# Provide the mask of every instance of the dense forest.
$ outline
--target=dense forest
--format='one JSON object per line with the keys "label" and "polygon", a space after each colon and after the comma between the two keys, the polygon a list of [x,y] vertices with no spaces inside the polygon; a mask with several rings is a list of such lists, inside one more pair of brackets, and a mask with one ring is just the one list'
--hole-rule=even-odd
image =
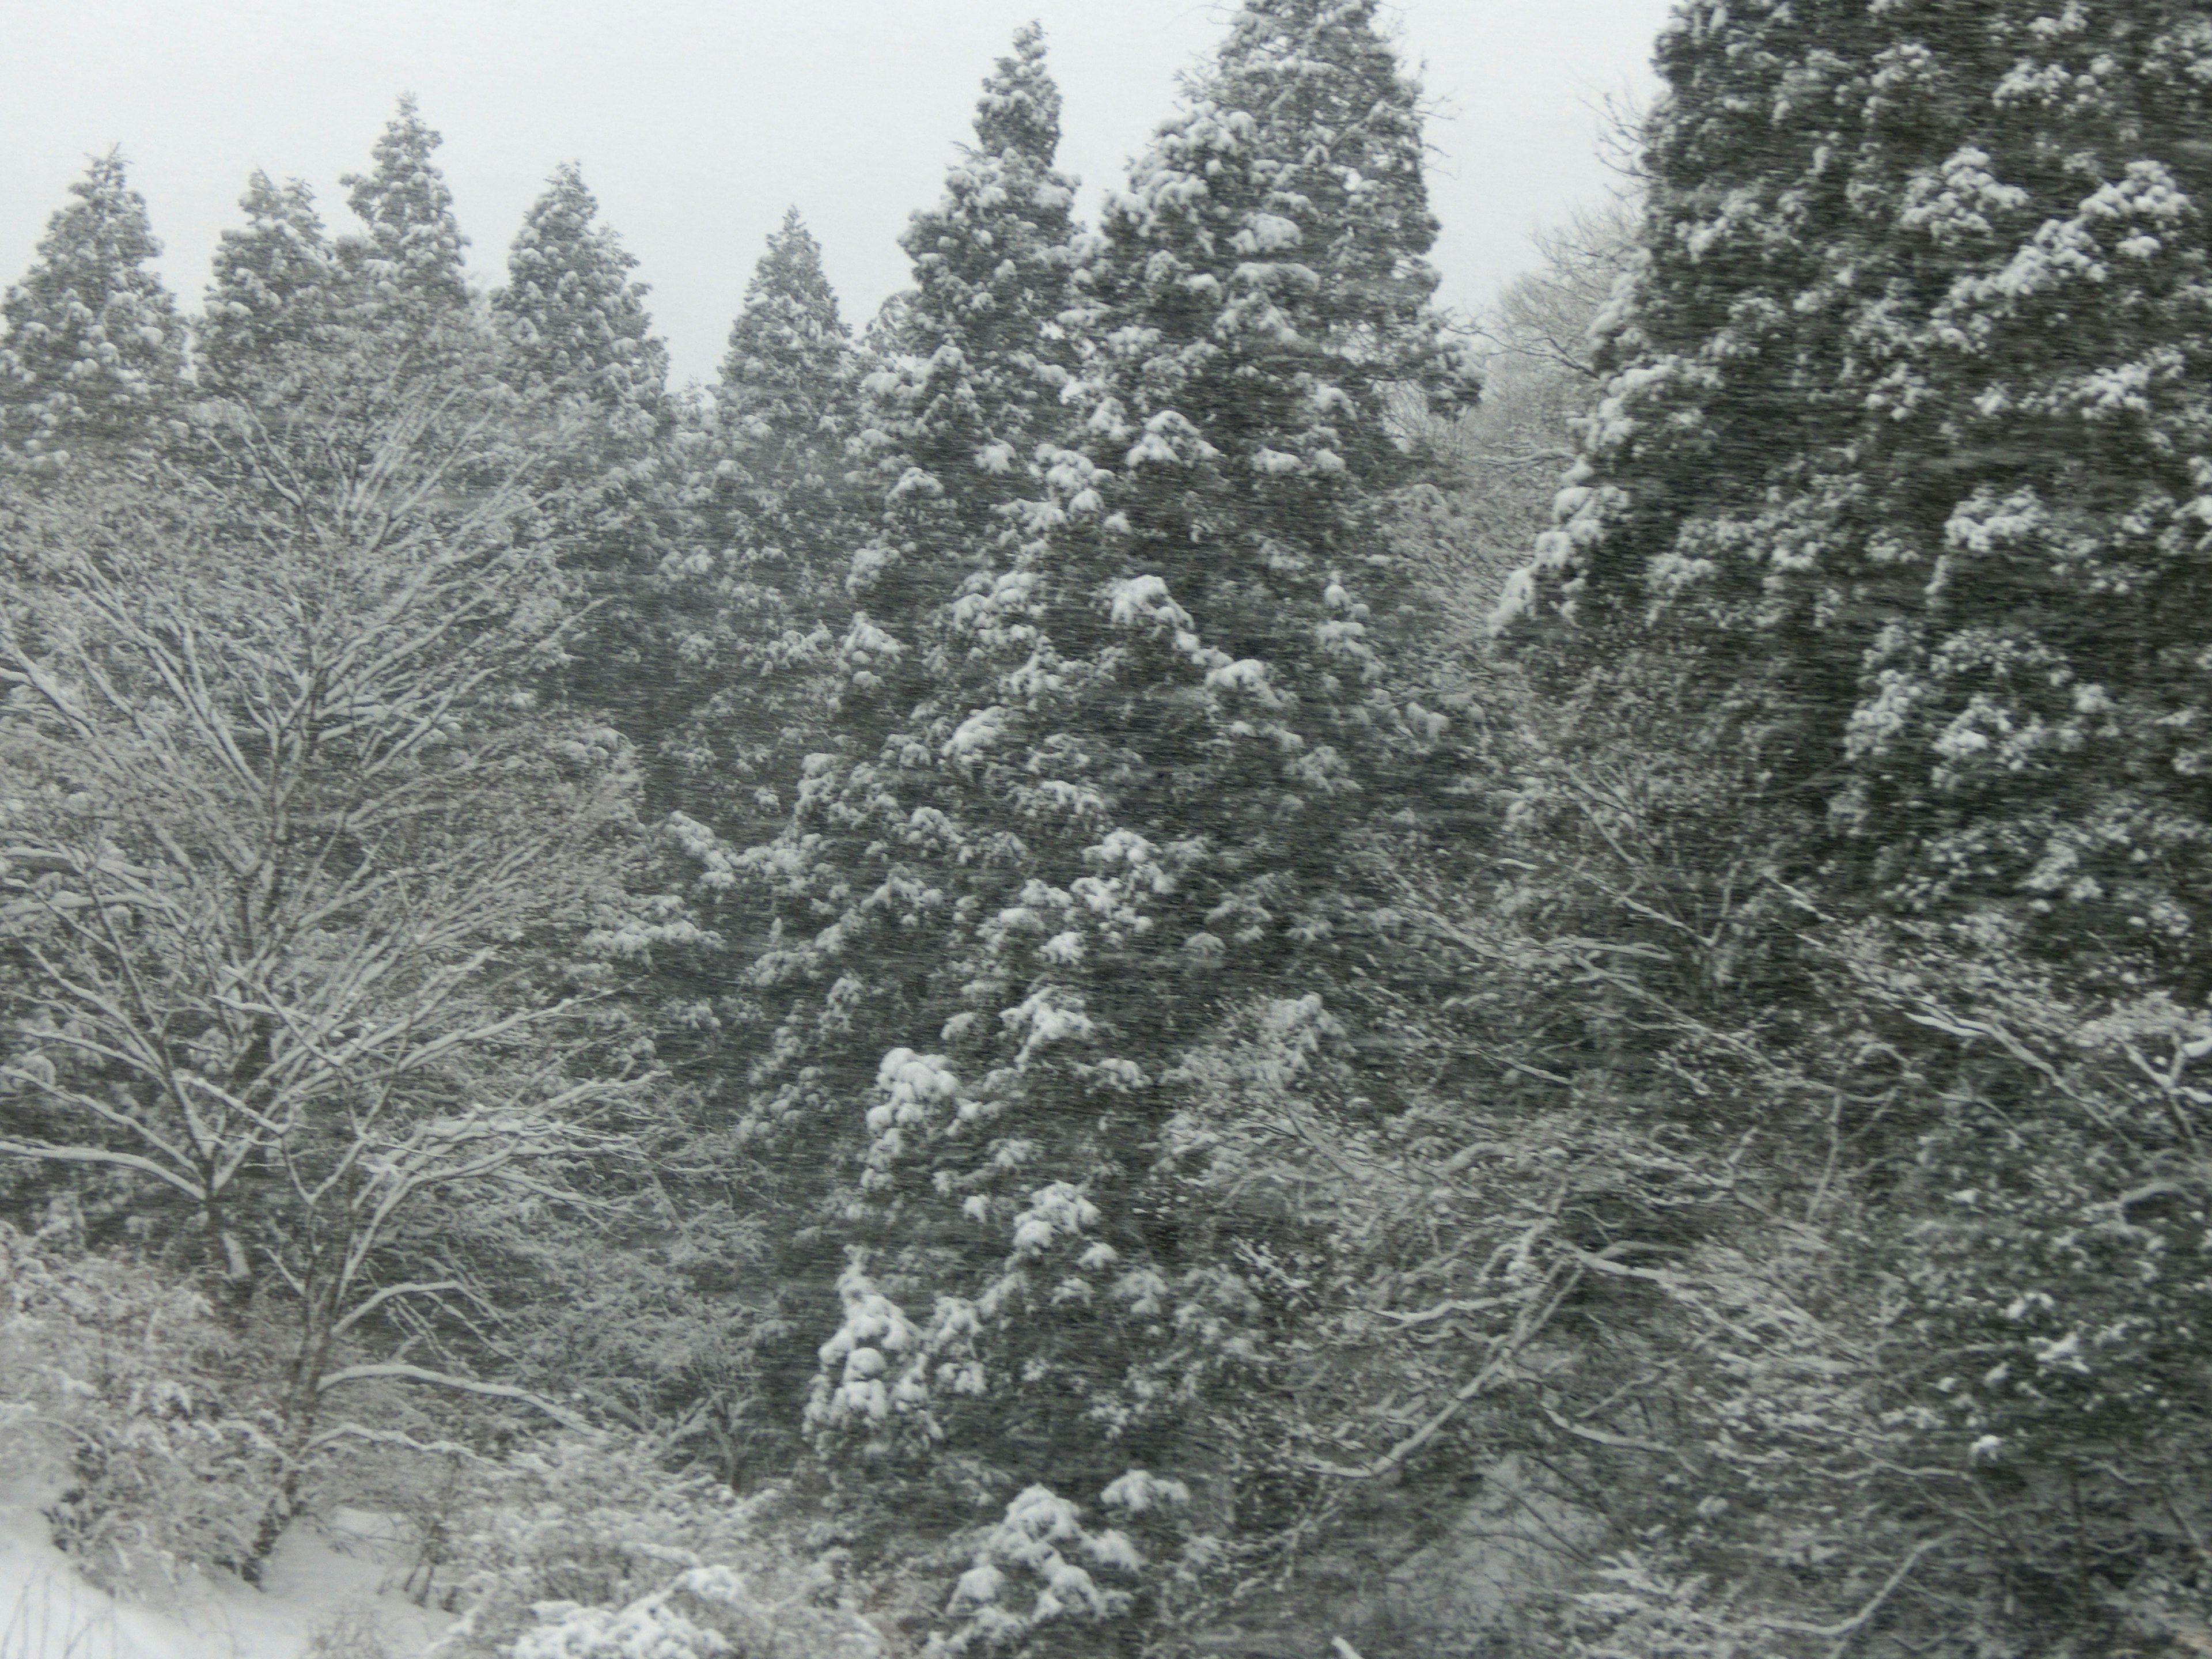
{"label": "dense forest", "polygon": [[[1665,95],[1623,134],[1618,196],[1563,222],[1482,317],[1437,307],[1419,93],[1369,0],[1246,0],[1093,225],[1054,161],[1061,103],[1034,27],[991,68],[939,200],[905,227],[912,284],[855,331],[796,210],[766,244],[714,385],[674,388],[629,257],[574,167],[554,173],[489,293],[470,285],[434,130],[403,100],[331,229],[305,185],[252,177],[197,313],[179,308],[122,157],[93,162],[0,310],[0,1473],[49,1479],[51,1536],[97,1583],[195,1572],[258,1583],[283,1540],[341,1506],[400,1517],[415,1600],[453,1614],[434,1659],[1107,1654],[1262,1659],[2045,1659],[2212,1650],[2212,18],[2196,0],[1682,0],[1656,50]],[[317,1638],[331,1659],[391,1651],[358,1631]]]}

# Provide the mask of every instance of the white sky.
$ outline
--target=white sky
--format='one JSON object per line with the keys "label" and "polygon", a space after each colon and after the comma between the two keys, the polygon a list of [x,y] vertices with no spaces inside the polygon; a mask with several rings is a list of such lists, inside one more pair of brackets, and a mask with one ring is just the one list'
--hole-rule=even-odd
{"label": "white sky", "polygon": [[[764,238],[794,203],[818,239],[847,318],[857,326],[908,277],[895,238],[910,211],[935,201],[955,143],[967,138],[978,83],[1021,21],[1040,19],[1066,104],[1061,166],[1081,175],[1089,209],[1174,106],[1174,78],[1218,41],[1231,9],[1211,0],[15,0],[0,84],[0,282],[15,280],[88,155],[120,143],[167,249],[161,270],[188,309],[198,307],[213,251],[252,168],[309,181],[333,230],[352,226],[337,179],[362,167],[399,91],[412,90],[447,143],[440,153],[479,279],[501,281],[507,244],[555,164],[575,159],[653,290],[650,305],[681,378],[710,376]],[[1531,261],[1528,234],[1605,191],[1608,176],[1596,157],[1597,104],[1608,94],[1647,100],[1656,88],[1649,56],[1669,0],[1406,0],[1390,14],[1433,101],[1431,202],[1445,228],[1436,254],[1449,303],[1474,305]]]}

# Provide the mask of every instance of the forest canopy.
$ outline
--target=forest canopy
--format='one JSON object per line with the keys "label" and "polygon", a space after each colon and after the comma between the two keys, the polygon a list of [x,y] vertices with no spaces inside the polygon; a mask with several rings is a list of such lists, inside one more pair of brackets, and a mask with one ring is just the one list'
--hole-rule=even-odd
{"label": "forest canopy", "polygon": [[630,256],[574,164],[554,170],[489,291],[471,283],[434,129],[403,99],[331,227],[307,185],[253,175],[196,310],[162,289],[148,208],[112,153],[76,180],[0,314],[0,1424],[81,1571],[125,1591],[165,1570],[264,1582],[284,1539],[341,1507],[400,1517],[410,1594],[453,1614],[441,1659],[857,1654],[2035,1657],[2212,1650],[2212,18],[2179,0],[1682,0],[1656,46],[1664,97],[1622,125],[1617,194],[1565,216],[1482,315],[1439,307],[1420,93],[1372,0],[1246,0],[1091,224],[1058,158],[1062,101],[1034,24],[990,67],[939,198],[900,232],[912,283],[870,319],[844,318],[797,208],[766,240],[713,385],[674,386]]}

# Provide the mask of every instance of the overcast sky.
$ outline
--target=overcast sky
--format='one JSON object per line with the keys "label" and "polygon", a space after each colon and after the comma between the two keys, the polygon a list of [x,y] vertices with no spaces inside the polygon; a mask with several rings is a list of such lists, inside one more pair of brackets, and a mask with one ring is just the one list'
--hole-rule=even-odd
{"label": "overcast sky", "polygon": [[[1176,76],[1218,42],[1231,9],[1209,0],[17,0],[0,76],[0,279],[15,280],[88,155],[120,143],[167,249],[162,272],[189,308],[198,307],[214,248],[252,169],[308,180],[334,230],[352,225],[337,179],[362,167],[399,92],[411,89],[447,143],[440,153],[479,279],[501,281],[507,245],[550,168],[574,159],[640,265],[680,378],[710,375],[764,237],[795,204],[818,238],[848,319],[858,325],[907,279],[896,236],[910,210],[934,201],[955,143],[967,137],[978,82],[1021,21],[1040,19],[1066,104],[1062,165],[1082,177],[1087,209],[1174,106]],[[1528,234],[1607,188],[1596,153],[1597,106],[1608,95],[1647,100],[1656,87],[1649,57],[1669,0],[1407,0],[1388,14],[1433,104],[1431,198],[1444,230],[1436,255],[1449,302],[1473,305],[1530,261]]]}

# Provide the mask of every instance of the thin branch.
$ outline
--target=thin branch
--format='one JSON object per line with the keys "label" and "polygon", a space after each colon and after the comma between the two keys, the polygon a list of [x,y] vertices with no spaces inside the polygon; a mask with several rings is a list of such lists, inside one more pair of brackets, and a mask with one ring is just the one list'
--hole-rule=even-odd
{"label": "thin branch", "polygon": [[381,1379],[410,1380],[485,1396],[511,1400],[529,1406],[567,1426],[586,1433],[592,1432],[590,1424],[568,1410],[529,1390],[506,1384],[482,1382],[400,1362],[386,1362],[350,1366],[324,1374],[315,1383],[318,1395],[353,1382]]}

